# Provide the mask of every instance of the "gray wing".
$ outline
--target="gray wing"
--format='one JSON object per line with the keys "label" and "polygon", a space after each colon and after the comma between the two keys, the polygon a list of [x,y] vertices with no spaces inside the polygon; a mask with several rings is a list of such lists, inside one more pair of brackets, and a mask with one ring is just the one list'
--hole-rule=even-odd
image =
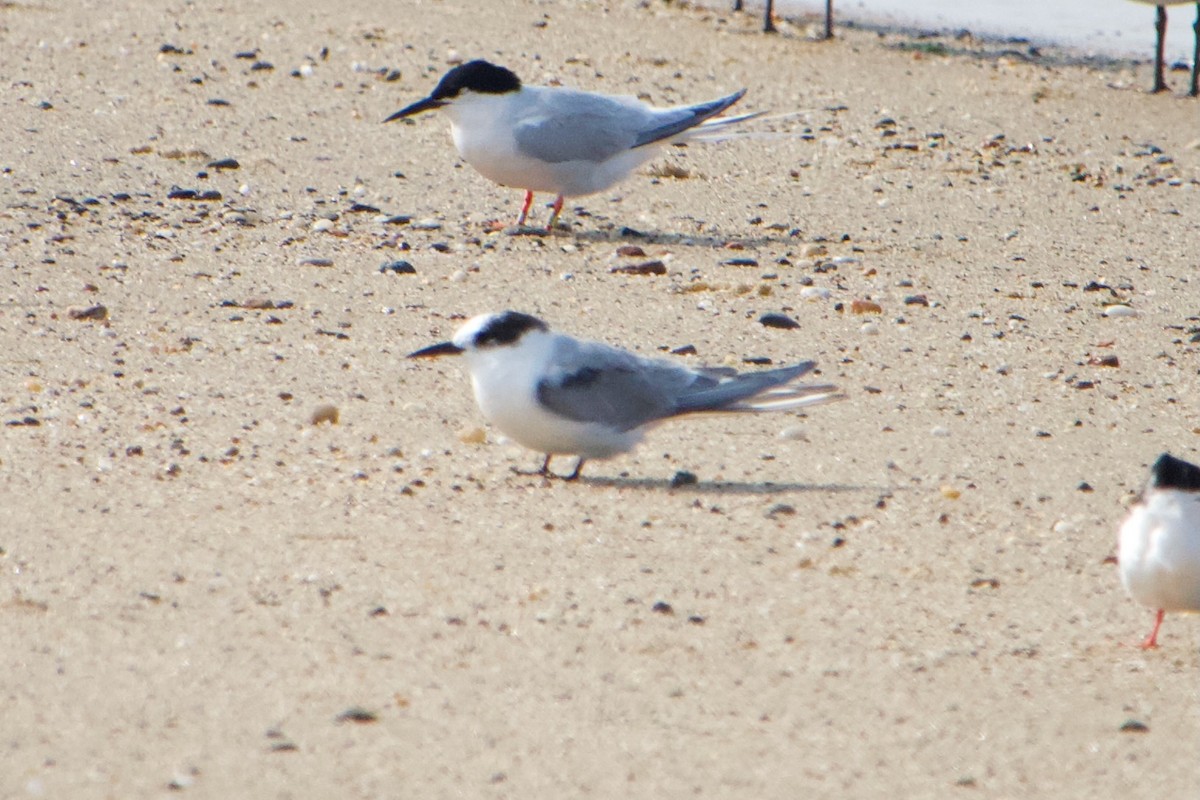
{"label": "gray wing", "polygon": [[617,98],[565,89],[546,89],[536,96],[536,101],[514,128],[514,134],[518,147],[522,153],[546,162],[588,161],[599,163],[635,146],[640,131],[658,123],[655,111],[630,98]]}
{"label": "gray wing", "polygon": [[743,89],[727,97],[709,102],[675,110],[674,119],[666,119],[654,127],[640,131],[633,147],[639,147],[673,137],[715,116],[734,104],[745,94],[747,90]]}
{"label": "gray wing", "polygon": [[678,413],[678,398],[688,391],[717,387],[718,379],[663,361],[647,359],[598,343],[562,339],[559,343],[549,374],[537,386],[537,398],[544,407],[575,421],[600,423],[625,431]]}

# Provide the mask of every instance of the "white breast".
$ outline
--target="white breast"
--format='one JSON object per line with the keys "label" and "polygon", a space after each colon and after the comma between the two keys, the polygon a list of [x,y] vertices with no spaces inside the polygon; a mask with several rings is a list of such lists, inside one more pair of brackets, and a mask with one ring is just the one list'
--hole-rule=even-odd
{"label": "white breast", "polygon": [[640,430],[620,432],[596,423],[582,423],[561,417],[546,410],[537,402],[536,391],[552,352],[553,334],[531,330],[523,336],[518,347],[498,347],[470,350],[466,354],[476,400],[483,414],[492,425],[519,444],[541,453],[579,455],[589,458],[608,458],[631,449],[643,438]]}
{"label": "white breast", "polygon": [[1136,601],[1152,608],[1173,611],[1200,611],[1200,494],[1170,490],[1149,490],[1141,503],[1134,507],[1120,530],[1118,557],[1122,582]]}

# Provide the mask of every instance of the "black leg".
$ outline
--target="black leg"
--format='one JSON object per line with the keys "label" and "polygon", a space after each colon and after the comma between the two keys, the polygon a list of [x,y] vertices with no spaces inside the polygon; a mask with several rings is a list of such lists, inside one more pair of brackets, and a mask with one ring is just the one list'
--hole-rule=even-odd
{"label": "black leg", "polygon": [[773,4],[774,0],[766,0],[764,15],[764,24],[763,29],[764,33],[775,33],[777,30],[772,18],[773,16]]}
{"label": "black leg", "polygon": [[833,0],[826,0],[825,36],[825,39],[831,39],[833,36]]}
{"label": "black leg", "polygon": [[1197,2],[1197,15],[1196,20],[1193,26],[1194,32],[1194,46],[1190,88],[1189,95],[1193,97],[1200,95],[1200,2]]}
{"label": "black leg", "polygon": [[564,481],[572,481],[577,480],[580,476],[582,468],[586,460],[584,457],[580,457],[573,471],[570,475],[564,477]]}
{"label": "black leg", "polygon": [[1154,84],[1152,92],[1157,93],[1167,89],[1164,78],[1164,66],[1165,36],[1167,24],[1167,13],[1164,6],[1156,6],[1156,31],[1157,37],[1156,42],[1155,71]]}
{"label": "black leg", "polygon": [[531,471],[523,470],[516,467],[511,467],[511,471],[515,474],[526,476],[533,476],[552,477],[549,467],[552,455],[547,453],[540,469]]}
{"label": "black leg", "polygon": [[732,11],[739,12],[743,10],[743,0],[734,0],[733,8]]}

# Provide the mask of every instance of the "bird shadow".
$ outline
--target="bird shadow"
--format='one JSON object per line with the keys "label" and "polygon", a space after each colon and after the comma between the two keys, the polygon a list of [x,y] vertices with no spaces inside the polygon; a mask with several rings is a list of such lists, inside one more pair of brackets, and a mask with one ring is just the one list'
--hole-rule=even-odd
{"label": "bird shadow", "polygon": [[889,495],[895,491],[895,487],[859,484],[786,482],[712,481],[704,480],[681,482],[676,478],[666,479],[650,478],[581,476],[577,482],[591,487],[704,494],[751,495],[768,495],[792,493],[872,493],[878,495]]}
{"label": "bird shadow", "polygon": [[582,230],[572,230],[565,232],[573,238],[585,242],[601,244],[631,243],[642,244],[721,248],[726,248],[732,241],[747,247],[755,247],[793,243],[797,240],[789,234],[749,236],[734,235],[730,236],[680,233],[660,231],[643,231],[625,227]]}

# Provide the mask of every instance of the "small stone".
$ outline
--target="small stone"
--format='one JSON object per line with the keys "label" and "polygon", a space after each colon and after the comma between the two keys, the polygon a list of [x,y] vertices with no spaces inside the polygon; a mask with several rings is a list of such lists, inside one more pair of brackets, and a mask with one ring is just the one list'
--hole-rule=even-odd
{"label": "small stone", "polygon": [[305,258],[299,260],[298,264],[302,266],[310,266],[326,268],[332,267],[334,262],[330,259],[326,258]]}
{"label": "small stone", "polygon": [[655,613],[666,615],[674,615],[674,609],[670,604],[663,601],[658,601],[653,605],[652,610]]}
{"label": "small stone", "polygon": [[683,356],[696,355],[698,351],[695,346],[691,344],[680,346],[675,348],[670,351],[673,355]]}
{"label": "small stone", "polygon": [[778,437],[785,440],[808,442],[809,440],[804,426],[793,425],[784,428],[779,432]]}
{"label": "small stone", "polygon": [[1150,730],[1146,724],[1140,721],[1133,719],[1129,719],[1120,726],[1120,732],[1129,733],[1148,733]]}
{"label": "small stone", "polygon": [[312,223],[311,228],[314,232],[327,232],[333,229],[334,225],[333,221],[329,219],[318,219]]}
{"label": "small stone", "polygon": [[460,430],[457,435],[458,440],[465,444],[474,444],[476,445],[485,443],[486,439],[486,432],[483,428],[477,427],[468,427]]}
{"label": "small stone", "polygon": [[1130,306],[1122,304],[1111,305],[1105,306],[1103,313],[1105,317],[1135,317],[1137,314],[1136,310]]}
{"label": "small stone", "polygon": [[828,300],[831,296],[831,292],[827,287],[806,286],[800,290],[800,298],[811,301],[818,300]]}
{"label": "small stone", "polygon": [[643,248],[637,245],[626,244],[618,247],[615,253],[619,256],[626,257],[645,257],[646,254]]}
{"label": "small stone", "polygon": [[396,260],[392,261],[386,261],[381,264],[379,268],[379,273],[406,274],[416,274],[415,267],[409,262],[405,260]]}
{"label": "small stone", "polygon": [[773,505],[767,512],[766,516],[773,519],[778,516],[794,516],[797,512],[796,508],[791,505],[783,503]]}
{"label": "small stone", "polygon": [[943,498],[950,500],[958,500],[961,496],[961,490],[949,485],[944,485],[940,487],[939,491]]}
{"label": "small stone", "polygon": [[340,414],[338,408],[331,404],[324,404],[317,407],[313,412],[310,419],[311,424],[315,426],[324,423],[335,425],[339,424]]}
{"label": "small stone", "polygon": [[778,313],[767,313],[760,316],[758,322],[766,327],[785,329],[797,329],[801,327],[799,323],[791,317]]}
{"label": "small stone", "polygon": [[903,301],[905,305],[915,305],[927,307],[929,306],[929,302],[926,296],[922,294],[910,295],[905,297]]}
{"label": "small stone", "polygon": [[108,319],[108,311],[105,305],[99,304],[87,306],[73,306],[68,308],[66,312],[68,317],[73,320],[84,321],[102,321]]}
{"label": "small stone", "polygon": [[856,315],[869,314],[882,314],[882,308],[879,304],[873,301],[856,299],[851,302],[851,312]]}
{"label": "small stone", "polygon": [[373,723],[378,721],[378,717],[375,713],[359,707],[351,707],[340,714],[335,718],[337,722],[353,722],[361,724]]}
{"label": "small stone", "polygon": [[696,485],[698,482],[698,477],[693,473],[681,470],[676,472],[669,484],[671,488],[677,488],[685,486]]}
{"label": "small stone", "polygon": [[666,266],[662,260],[652,260],[646,262],[629,265],[617,266],[610,269],[610,273],[617,274],[625,274],[646,276],[653,275],[664,275],[668,272]]}

